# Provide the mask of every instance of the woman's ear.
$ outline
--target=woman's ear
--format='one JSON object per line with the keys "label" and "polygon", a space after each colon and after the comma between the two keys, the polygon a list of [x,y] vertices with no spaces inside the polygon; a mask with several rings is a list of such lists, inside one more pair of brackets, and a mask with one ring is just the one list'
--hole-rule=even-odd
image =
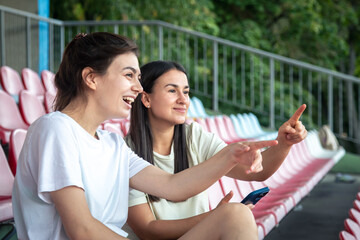
{"label": "woman's ear", "polygon": [[93,69],[89,67],[87,67],[82,70],[82,78],[85,83],[90,89],[95,90],[96,90],[96,84],[95,75]]}
{"label": "woman's ear", "polygon": [[149,95],[145,92],[143,91],[141,94],[141,100],[143,104],[146,108],[150,108],[150,100]]}

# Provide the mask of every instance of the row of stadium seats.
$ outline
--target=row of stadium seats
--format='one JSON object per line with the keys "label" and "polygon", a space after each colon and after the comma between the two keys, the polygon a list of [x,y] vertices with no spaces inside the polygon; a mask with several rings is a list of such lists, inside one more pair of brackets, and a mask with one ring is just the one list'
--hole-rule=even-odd
{"label": "row of stadium seats", "polygon": [[356,198],[353,203],[353,207],[349,209],[349,213],[348,217],[344,220],[344,230],[342,230],[339,234],[339,236],[340,240],[356,240],[360,239],[360,191],[356,194]]}
{"label": "row of stadium seats", "polygon": [[[220,200],[231,190],[235,193],[231,201],[240,202],[249,192],[266,186],[270,187],[270,192],[258,203],[253,211],[258,227],[259,239],[263,239],[286,216],[314,187],[346,152],[341,148],[335,151],[326,150],[321,145],[317,131],[310,131],[307,138],[301,143],[294,145],[281,167],[270,178],[263,182],[246,182],[223,177],[209,188],[209,202],[210,208],[215,208]],[[0,138],[3,144],[9,144],[9,155],[7,160],[2,148],[0,152],[0,222],[12,218],[11,199],[11,190],[16,170],[17,159],[26,135],[26,130],[31,123],[42,115],[53,110],[47,110],[41,99],[33,90],[25,88],[17,92],[18,104],[14,98],[15,94],[6,92],[2,84],[4,91],[0,89]],[[254,114],[239,114],[211,116],[207,115],[201,101],[193,96],[191,106],[197,104],[197,108],[192,108],[187,122],[196,121],[208,131],[216,134],[226,142],[230,143],[238,141],[268,140],[277,138],[277,132],[265,132]],[[129,128],[129,119],[113,119],[103,123],[100,128],[125,136]],[[55,96],[56,89],[44,91]],[[46,93],[43,99],[46,103]]]}

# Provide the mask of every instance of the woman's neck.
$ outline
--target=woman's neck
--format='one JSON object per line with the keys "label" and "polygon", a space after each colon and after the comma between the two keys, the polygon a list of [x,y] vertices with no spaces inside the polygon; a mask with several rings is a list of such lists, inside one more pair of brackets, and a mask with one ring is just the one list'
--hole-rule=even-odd
{"label": "woman's neck", "polygon": [[162,155],[169,155],[171,151],[171,146],[173,141],[174,131],[174,126],[164,127],[162,124],[162,126],[154,124],[151,124],[151,128],[153,139],[153,151],[154,151]]}

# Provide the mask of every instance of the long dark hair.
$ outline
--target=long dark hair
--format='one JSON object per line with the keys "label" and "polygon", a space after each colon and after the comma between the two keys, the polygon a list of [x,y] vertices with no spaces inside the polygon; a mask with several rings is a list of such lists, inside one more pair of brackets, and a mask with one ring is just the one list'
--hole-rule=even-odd
{"label": "long dark hair", "polygon": [[62,61],[58,71],[55,76],[55,85],[57,88],[57,93],[55,101],[55,110],[62,111],[76,96],[83,95],[85,88],[85,84],[82,78],[82,70],[87,67],[91,67],[96,73],[101,75],[105,74],[109,66],[118,55],[131,52],[138,56],[138,47],[133,41],[123,36],[111,33],[103,32],[95,32],[97,33],[85,34],[79,34],[69,43],[64,52]]}
{"label": "long dark hair", "polygon": [[[153,139],[148,114],[148,110],[142,103],[141,98],[141,94],[139,94],[134,103],[131,112],[129,135],[133,144],[133,151],[149,162],[154,165],[153,148]],[[154,61],[144,65],[140,68],[141,74],[141,82],[144,92],[151,93],[154,85],[158,78],[167,72],[174,69],[182,72],[187,75],[185,69],[178,63],[170,61]],[[189,165],[187,153],[185,129],[185,124],[175,125],[173,138],[174,144],[174,173],[179,172],[190,167]],[[150,201],[158,201],[160,198],[150,195]]]}

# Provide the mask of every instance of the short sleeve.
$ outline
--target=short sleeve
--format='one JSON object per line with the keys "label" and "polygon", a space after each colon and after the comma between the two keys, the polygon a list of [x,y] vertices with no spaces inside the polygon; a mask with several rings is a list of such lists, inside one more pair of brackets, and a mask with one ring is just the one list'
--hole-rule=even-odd
{"label": "short sleeve", "polygon": [[38,159],[38,172],[37,176],[38,186],[38,194],[41,199],[48,203],[52,203],[49,192],[58,190],[68,186],[77,186],[83,189],[83,186],[79,161],[79,151],[77,147],[76,140],[70,127],[67,127],[66,123],[56,120],[53,121],[48,118],[42,118],[40,122],[36,123],[38,127],[31,134],[30,148],[31,148],[32,159]]}
{"label": "short sleeve", "polygon": [[130,189],[129,194],[129,207],[130,207],[142,204],[147,203],[147,201],[146,194],[135,189]]}
{"label": "short sleeve", "polygon": [[205,131],[198,123],[194,122],[188,127],[187,131],[188,141],[188,146],[193,154],[198,157],[202,158],[197,164],[212,157],[218,152],[228,145],[219,137],[213,133]]}

